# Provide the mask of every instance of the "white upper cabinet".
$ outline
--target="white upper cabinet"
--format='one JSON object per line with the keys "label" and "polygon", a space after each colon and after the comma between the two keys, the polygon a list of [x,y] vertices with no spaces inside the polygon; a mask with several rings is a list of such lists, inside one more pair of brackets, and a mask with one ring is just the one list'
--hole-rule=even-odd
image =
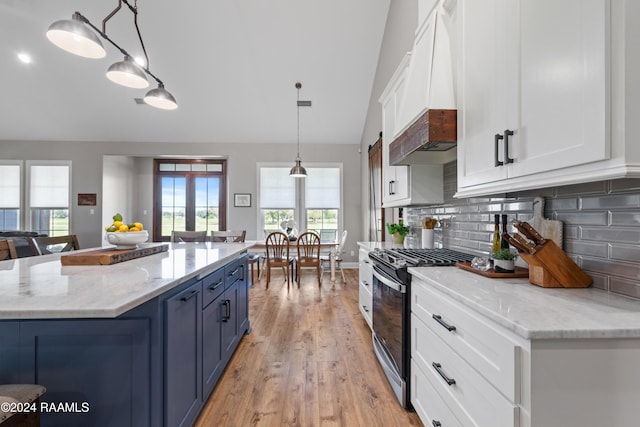
{"label": "white upper cabinet", "polygon": [[443,166],[438,164],[428,165],[394,166],[389,164],[389,146],[397,132],[398,116],[398,111],[404,100],[407,77],[411,54],[407,53],[393,75],[379,100],[382,106],[383,131],[382,156],[382,172],[383,178],[382,189],[383,193],[382,204],[384,208],[443,203]]}
{"label": "white upper cabinet", "polygon": [[[593,180],[589,173],[596,165],[611,158],[611,80],[610,76],[611,36],[611,0],[494,0],[480,1],[460,0],[458,4],[459,83],[458,104],[458,197],[473,196]],[[573,168],[580,165],[592,165],[577,169]]]}

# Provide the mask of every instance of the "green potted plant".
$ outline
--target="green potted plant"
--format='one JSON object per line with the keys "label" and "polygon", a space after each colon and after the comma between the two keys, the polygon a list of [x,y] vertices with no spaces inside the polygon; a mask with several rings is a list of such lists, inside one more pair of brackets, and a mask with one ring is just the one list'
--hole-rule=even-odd
{"label": "green potted plant", "polygon": [[492,258],[494,261],[494,271],[498,272],[511,273],[515,272],[515,267],[514,262],[518,255],[509,248],[504,248],[492,253]]}
{"label": "green potted plant", "polygon": [[403,224],[401,219],[398,224],[392,223],[393,224],[388,223],[386,224],[388,232],[393,236],[393,243],[398,244],[402,244],[406,235],[410,232],[410,227]]}

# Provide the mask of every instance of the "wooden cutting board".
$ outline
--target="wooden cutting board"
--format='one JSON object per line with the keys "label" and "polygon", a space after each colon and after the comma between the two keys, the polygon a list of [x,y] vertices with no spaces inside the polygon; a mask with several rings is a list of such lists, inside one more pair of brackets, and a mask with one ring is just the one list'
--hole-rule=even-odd
{"label": "wooden cutting board", "polygon": [[527,222],[545,238],[553,241],[559,248],[563,248],[563,221],[544,219],[544,207],[545,201],[543,197],[534,197],[534,215],[532,219]]}
{"label": "wooden cutting board", "polygon": [[108,248],[91,251],[75,253],[71,253],[61,256],[61,261],[62,265],[110,265],[135,259],[142,257],[168,251],[168,244],[156,244],[149,246],[145,246],[134,249],[123,249],[119,250],[114,248]]}
{"label": "wooden cutting board", "polygon": [[474,269],[470,262],[458,262],[457,265],[458,267],[468,271],[488,277],[493,278],[529,278],[529,270],[525,268],[516,266],[514,272],[510,273],[496,272],[492,269],[486,271]]}

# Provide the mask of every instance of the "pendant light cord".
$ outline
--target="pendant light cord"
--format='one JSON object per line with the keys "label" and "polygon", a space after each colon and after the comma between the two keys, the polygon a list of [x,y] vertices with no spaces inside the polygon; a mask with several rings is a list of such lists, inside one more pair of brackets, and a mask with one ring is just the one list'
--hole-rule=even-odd
{"label": "pendant light cord", "polygon": [[297,89],[297,104],[296,102],[297,110],[297,155],[296,160],[300,160],[299,152],[300,140],[300,98],[299,93],[300,89],[302,86],[300,82],[297,82],[295,86]]}

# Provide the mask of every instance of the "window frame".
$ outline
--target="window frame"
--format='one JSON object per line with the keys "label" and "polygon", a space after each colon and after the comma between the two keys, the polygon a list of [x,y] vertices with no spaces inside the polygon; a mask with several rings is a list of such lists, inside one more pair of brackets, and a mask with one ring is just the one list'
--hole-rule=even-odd
{"label": "window frame", "polygon": [[[24,228],[23,224],[26,224],[25,219],[25,198],[24,194],[25,190],[25,170],[24,161],[20,160],[0,160],[0,166],[19,166],[19,184],[18,213],[18,227],[16,231],[20,230]],[[0,229],[7,231],[11,230],[4,230],[4,224],[0,224]],[[12,208],[6,208],[0,207],[0,210],[7,210]]]}
{"label": "window frame", "polygon": [[[291,177],[290,179],[296,180],[295,191],[295,197],[294,220],[296,222],[298,233],[302,233],[308,229],[307,218],[307,210],[316,210],[320,208],[307,208],[305,195],[306,187],[305,183],[307,178],[295,178]],[[337,226],[336,238],[339,239],[344,229],[344,178],[343,163],[339,162],[305,162],[304,165],[306,169],[315,168],[335,168],[339,169],[339,181],[340,191]],[[256,206],[256,220],[257,240],[263,240],[267,236],[261,236],[260,232],[264,230],[264,224],[262,212],[261,190],[261,174],[260,172],[262,168],[291,168],[291,163],[275,162],[258,162],[256,165],[256,187],[258,196]],[[276,207],[264,209],[279,209]]]}
{"label": "window frame", "polygon": [[[73,234],[72,201],[73,190],[72,175],[72,160],[26,160],[25,165],[24,204],[25,208],[24,217],[24,223],[28,230],[36,230],[32,221],[31,190],[31,166],[68,166],[68,197],[66,205],[68,212],[68,230],[67,234]],[[52,210],[59,209],[65,209],[61,207],[57,207],[53,208],[47,208]],[[48,209],[46,208],[37,208],[40,209]]]}

